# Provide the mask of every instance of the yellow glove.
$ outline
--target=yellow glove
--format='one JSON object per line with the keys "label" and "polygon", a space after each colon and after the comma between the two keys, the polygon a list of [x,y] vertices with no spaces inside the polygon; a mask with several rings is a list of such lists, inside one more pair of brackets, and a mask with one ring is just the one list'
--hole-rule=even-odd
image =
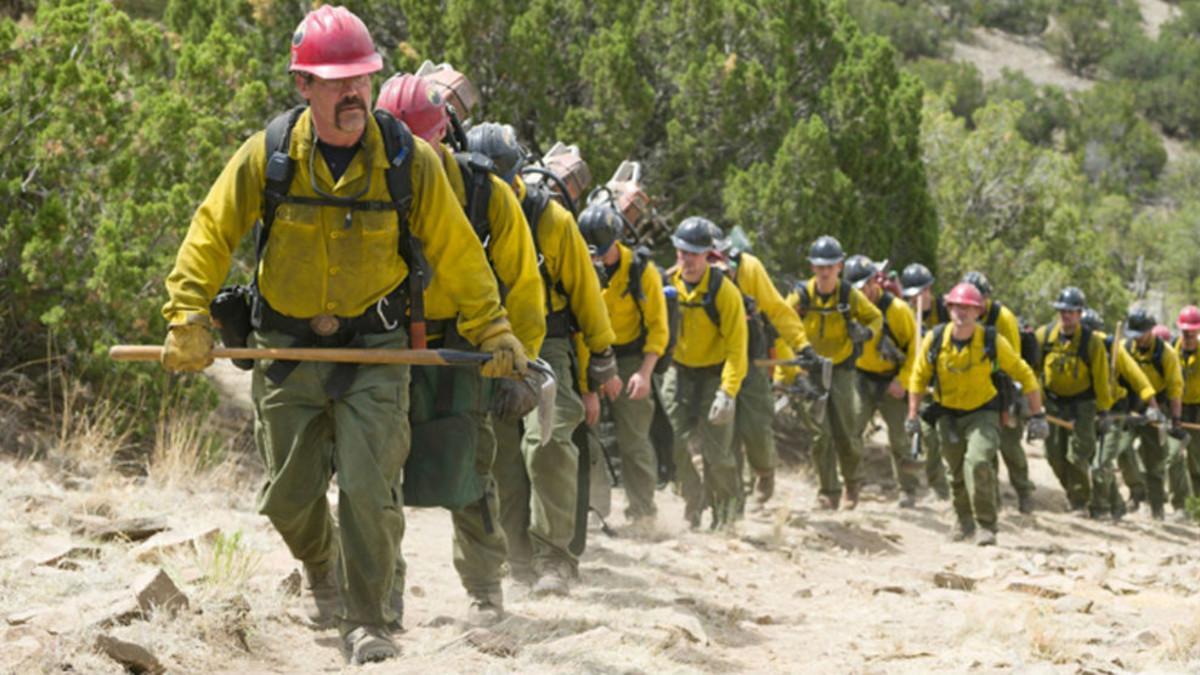
{"label": "yellow glove", "polygon": [[162,363],[165,369],[174,372],[199,372],[214,362],[213,353],[214,342],[211,330],[211,322],[206,315],[192,315],[185,323],[171,326],[165,341],[162,356]]}
{"label": "yellow glove", "polygon": [[492,354],[492,359],[481,366],[481,374],[486,377],[495,378],[523,375],[526,371],[528,358],[521,343],[512,332],[507,321],[498,321],[490,326],[481,337],[479,347],[481,351]]}

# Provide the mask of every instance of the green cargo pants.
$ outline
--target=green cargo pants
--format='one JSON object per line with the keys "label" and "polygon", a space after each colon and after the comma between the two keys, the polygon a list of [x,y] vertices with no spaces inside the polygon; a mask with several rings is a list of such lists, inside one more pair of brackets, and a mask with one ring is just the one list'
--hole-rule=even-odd
{"label": "green cargo pants", "polygon": [[[1184,442],[1173,437],[1169,437],[1167,444],[1167,455],[1164,459],[1166,473],[1170,491],[1170,501],[1175,511],[1179,512],[1185,510],[1187,501],[1193,494],[1188,465],[1188,447]],[[1191,435],[1199,432],[1189,431],[1189,444]]]}
{"label": "green cargo pants", "polygon": [[1168,442],[1163,439],[1158,427],[1143,424],[1132,427],[1138,456],[1144,469],[1144,476],[1147,500],[1155,513],[1163,510],[1166,501],[1165,484],[1168,455]]}
{"label": "green cargo pants", "polygon": [[[1185,450],[1187,472],[1190,482],[1193,495],[1200,495],[1200,431],[1189,430],[1189,442]],[[1183,421],[1200,424],[1200,404],[1183,404]]]}
{"label": "green cargo pants", "polygon": [[[1113,443],[1117,466],[1121,474],[1122,480],[1129,490],[1131,499],[1138,502],[1145,502],[1148,498],[1144,471],[1134,445],[1136,437],[1133,425],[1125,421],[1115,424],[1110,439],[1106,439],[1106,443]],[[1110,490],[1110,507],[1114,513],[1121,513],[1124,508],[1124,499],[1121,494],[1119,485],[1114,476]]]}
{"label": "green cargo pants", "polygon": [[[404,529],[402,498],[396,487],[409,450],[409,367],[400,365],[359,365],[350,387],[336,400],[327,395],[323,387],[337,364],[301,362],[280,385],[265,377],[271,361],[257,361],[253,373],[252,392],[255,408],[255,436],[266,465],[267,481],[259,494],[258,509],[279,531],[294,557],[315,570],[326,570],[340,561],[345,575],[341,586],[343,627],[386,625],[397,617],[386,602],[393,583],[395,557]],[[407,347],[407,335],[401,331],[361,336],[365,347],[401,349]],[[292,346],[294,339],[281,333],[253,332],[249,346],[260,348]],[[338,483],[338,527],[336,531],[325,492],[334,473]]]}
{"label": "green cargo pants", "polygon": [[857,485],[862,483],[862,472],[863,440],[858,425],[857,376],[855,368],[847,362],[834,367],[833,376],[824,418],[818,421],[818,433],[814,441],[814,457],[819,477],[820,493],[829,497],[836,503],[840,499],[841,487],[838,476],[839,465],[842,477],[848,485]]}
{"label": "green cargo pants", "polygon": [[893,378],[889,376],[878,376],[859,371],[857,377],[859,408],[858,430],[856,435],[861,438],[876,411],[880,413],[886,425],[894,479],[903,493],[915,494],[920,485],[921,462],[913,459],[911,438],[903,431],[908,410],[907,396],[898,399],[888,394],[888,387]]}
{"label": "green cargo pants", "polygon": [[[664,376],[664,391],[674,391],[674,397],[665,403],[674,433],[674,460],[676,468],[676,481],[685,502],[685,516],[692,527],[699,527],[704,509],[713,506],[715,525],[726,525],[736,518],[740,489],[736,460],[731,444],[735,424],[717,426],[708,422],[708,414],[721,381],[721,366],[706,368],[689,368],[675,363]],[[693,460],[696,455],[703,459],[703,476],[698,472]]]}
{"label": "green cargo pants", "polygon": [[751,364],[743,381],[736,402],[734,445],[740,447],[739,452],[743,452],[751,470],[757,475],[772,473],[778,464],[773,424],[774,420],[774,398],[767,368]]}
{"label": "green cargo pants", "polygon": [[1029,476],[1028,460],[1022,442],[1024,420],[1018,419],[1015,427],[1003,425],[999,426],[1000,440],[999,452],[1008,472],[1010,482],[1018,496],[1032,494],[1035,488]]}
{"label": "green cargo pants", "polygon": [[[655,516],[657,511],[654,501],[654,494],[657,482],[657,457],[650,440],[650,428],[654,413],[654,395],[636,401],[629,398],[627,392],[623,390],[619,398],[608,404],[613,418],[621,462],[621,479],[625,489],[627,505],[624,516],[628,522],[638,518]],[[623,383],[627,383],[630,377],[638,371],[644,358],[638,354],[618,357],[618,372]]]}
{"label": "green cargo pants", "polygon": [[[520,438],[515,423],[496,424],[497,456],[493,470],[500,497],[500,519],[508,545],[508,560],[514,576],[527,580],[550,566],[566,566],[567,573],[574,573],[578,563],[568,547],[575,534],[579,451],[572,442],[572,434],[584,418],[583,404],[574,387],[573,350],[569,340],[562,338],[546,338],[539,355],[553,368],[558,384],[552,430],[541,430],[538,424],[536,410],[523,419],[524,437]],[[546,445],[541,444],[543,433],[550,433]]]}
{"label": "green cargo pants", "polygon": [[995,466],[997,451],[1000,444],[999,413],[989,410],[979,410],[961,415],[950,413],[941,414],[937,423],[942,453],[951,477],[953,505],[960,524],[970,530],[975,523],[994,532],[998,529],[997,514],[997,479]]}
{"label": "green cargo pants", "polygon": [[1098,448],[1096,429],[1096,405],[1094,400],[1061,401],[1048,396],[1045,403],[1048,414],[1074,422],[1074,430],[1069,430],[1056,425],[1050,425],[1050,435],[1045,442],[1046,459],[1066,493],[1070,508],[1079,509],[1089,506],[1093,511],[1108,511],[1112,476],[1111,460],[1116,455],[1116,448],[1107,447],[1116,439],[1106,438],[1104,455],[1099,458],[1097,466],[1093,468],[1093,461]]}

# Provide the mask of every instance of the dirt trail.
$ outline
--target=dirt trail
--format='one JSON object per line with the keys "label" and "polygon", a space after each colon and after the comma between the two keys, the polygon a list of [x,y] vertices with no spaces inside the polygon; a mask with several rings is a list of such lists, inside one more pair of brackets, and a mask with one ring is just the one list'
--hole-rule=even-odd
{"label": "dirt trail", "polygon": [[[1032,460],[1041,510],[1034,516],[1017,516],[1009,495],[997,548],[948,543],[949,505],[926,497],[916,510],[899,511],[879,486],[888,483],[881,449],[872,448],[873,484],[857,512],[822,513],[809,510],[816,493],[807,475],[784,473],[773,511],[751,515],[733,534],[685,531],[680,499],[660,490],[659,531],[633,534],[621,524],[622,492],[613,493],[617,539],[593,532],[579,582],[568,599],[534,600],[506,588],[511,617],[490,631],[470,630],[459,622],[466,602],[450,563],[449,518],[437,510],[410,510],[405,544],[410,570],[401,671],[422,672],[930,672],[1033,670],[1037,672],[1196,672],[1200,667],[1200,551],[1195,527],[1151,523],[1144,511],[1119,524],[1092,521],[1061,512],[1063,499],[1037,450]],[[5,617],[0,672],[60,671],[121,672],[117,665],[91,648],[100,629],[86,625],[124,595],[131,581],[154,566],[134,559],[135,543],[97,543],[69,533],[77,520],[162,514],[174,531],[199,532],[220,528],[220,541],[166,554],[157,562],[191,599],[190,607],[172,618],[163,611],[107,632],[145,645],[173,672],[335,672],[343,669],[335,632],[312,633],[292,617],[299,602],[279,587],[296,566],[266,521],[253,513],[254,475],[233,482],[189,481],[186,488],[108,478],[67,480],[44,465],[23,465],[0,459],[2,512],[15,515],[0,522],[0,617]],[[72,544],[99,547],[89,555],[70,556],[56,566],[37,565],[38,552]],[[395,673],[394,665],[363,670]]]}
{"label": "dirt trail", "polygon": [[1021,72],[1037,85],[1054,85],[1069,91],[1078,91],[1088,89],[1093,85],[1092,81],[1075,75],[1063,67],[1050,52],[1046,51],[1036,39],[1021,38],[1001,31],[984,28],[975,28],[971,30],[971,43],[958,42],[954,45],[953,60],[969,62],[977,67],[985,83],[999,79],[1005,70]]}

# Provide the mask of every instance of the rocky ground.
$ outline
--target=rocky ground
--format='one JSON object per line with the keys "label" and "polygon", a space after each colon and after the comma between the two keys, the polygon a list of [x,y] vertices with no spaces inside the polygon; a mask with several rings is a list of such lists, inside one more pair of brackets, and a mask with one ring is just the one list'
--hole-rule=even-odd
{"label": "rocky ground", "polygon": [[[577,585],[568,599],[534,600],[507,588],[510,617],[492,630],[472,630],[460,622],[466,603],[450,563],[449,518],[438,510],[410,510],[405,547],[411,568],[401,662],[363,670],[429,672],[994,672],[1197,672],[1200,668],[1200,529],[1180,523],[1152,523],[1144,511],[1117,525],[1063,513],[1064,501],[1037,449],[1032,449],[1040,510],[1033,516],[1018,516],[1009,498],[997,548],[948,543],[949,505],[927,496],[915,510],[900,511],[882,488],[888,482],[882,452],[875,446],[870,464],[876,481],[856,512],[814,512],[814,482],[800,469],[784,472],[773,508],[750,515],[734,533],[686,531],[679,498],[661,490],[658,529],[633,531],[621,521],[622,493],[614,491],[614,538],[594,530]],[[0,466],[0,600],[0,672],[122,672],[116,659],[173,672],[334,672],[344,668],[335,631],[313,632],[297,621],[296,566],[265,520],[252,511],[257,472],[254,467],[133,479],[56,462],[25,463],[3,456]]]}

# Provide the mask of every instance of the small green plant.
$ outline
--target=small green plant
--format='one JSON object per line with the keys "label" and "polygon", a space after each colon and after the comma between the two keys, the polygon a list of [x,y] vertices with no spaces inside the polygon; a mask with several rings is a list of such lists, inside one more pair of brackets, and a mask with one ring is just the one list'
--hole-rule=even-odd
{"label": "small green plant", "polygon": [[197,565],[203,575],[204,582],[209,588],[228,589],[237,589],[247,584],[257,571],[261,561],[261,555],[247,546],[243,540],[243,533],[239,530],[227,535],[223,530],[217,534],[209,546],[202,547],[198,553]]}
{"label": "small green plant", "polygon": [[1185,511],[1191,520],[1195,522],[1200,522],[1200,495],[1195,495],[1187,498],[1185,505]]}

